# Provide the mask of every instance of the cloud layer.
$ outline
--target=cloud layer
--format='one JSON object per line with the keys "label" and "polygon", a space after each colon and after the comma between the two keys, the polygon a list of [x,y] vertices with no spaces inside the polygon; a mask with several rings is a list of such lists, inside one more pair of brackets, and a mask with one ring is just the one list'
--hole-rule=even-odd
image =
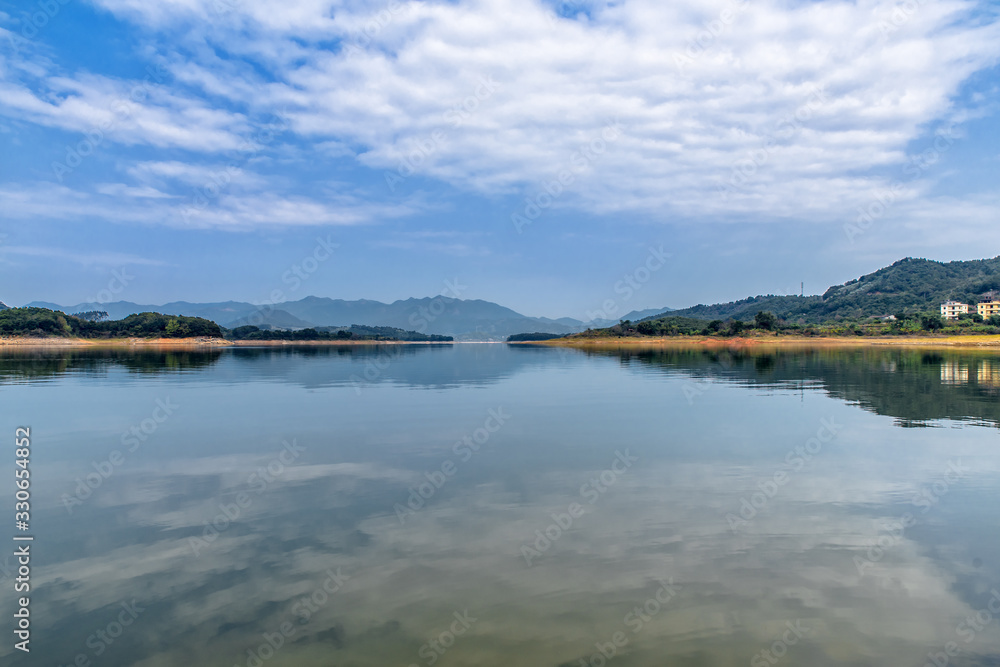
{"label": "cloud layer", "polygon": [[[635,212],[665,220],[843,218],[898,178],[916,141],[932,141],[939,128],[959,137],[961,123],[985,111],[956,101],[972,75],[995,65],[1000,51],[1000,25],[989,9],[967,0],[895,4],[879,0],[808,2],[713,0],[690,6],[642,0],[551,5],[532,0],[390,1],[382,6],[336,0],[300,0],[275,8],[258,0],[144,3],[127,0],[97,0],[95,4],[141,29],[149,39],[151,68],[143,80],[127,80],[61,67],[21,51],[0,68],[0,113],[22,121],[79,133],[103,127],[107,143],[148,146],[165,163],[179,160],[203,170],[223,156],[264,150],[300,170],[342,160],[380,172],[388,197],[413,174],[488,197],[514,195],[523,200],[511,213],[566,206],[604,213]],[[269,182],[262,191],[203,219],[202,225],[232,227],[293,223],[297,220],[360,221],[363,216],[332,216],[309,208],[328,205],[321,183],[305,189]],[[920,201],[933,183],[923,174],[898,195],[899,201]],[[122,173],[122,193],[138,186],[134,164]],[[280,128],[262,139],[258,131],[280,117]],[[250,179],[259,165],[250,161],[240,169]]]}

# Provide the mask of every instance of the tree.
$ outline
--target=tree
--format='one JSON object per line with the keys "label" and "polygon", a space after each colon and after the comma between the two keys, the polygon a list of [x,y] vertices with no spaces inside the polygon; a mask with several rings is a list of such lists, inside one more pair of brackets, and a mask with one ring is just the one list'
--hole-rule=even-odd
{"label": "tree", "polygon": [[754,318],[755,326],[756,328],[769,331],[775,329],[777,322],[777,317],[769,311],[758,311]]}
{"label": "tree", "polygon": [[932,332],[940,330],[944,328],[945,324],[942,318],[938,315],[932,314],[922,316],[921,321],[921,325],[924,330]]}

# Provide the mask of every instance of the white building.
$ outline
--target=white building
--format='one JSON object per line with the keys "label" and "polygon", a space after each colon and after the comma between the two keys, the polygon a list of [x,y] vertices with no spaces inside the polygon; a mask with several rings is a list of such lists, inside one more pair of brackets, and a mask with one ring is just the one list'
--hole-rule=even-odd
{"label": "white building", "polygon": [[941,316],[946,319],[951,320],[959,319],[958,318],[960,314],[969,314],[969,306],[968,304],[955,301],[948,301],[941,305]]}

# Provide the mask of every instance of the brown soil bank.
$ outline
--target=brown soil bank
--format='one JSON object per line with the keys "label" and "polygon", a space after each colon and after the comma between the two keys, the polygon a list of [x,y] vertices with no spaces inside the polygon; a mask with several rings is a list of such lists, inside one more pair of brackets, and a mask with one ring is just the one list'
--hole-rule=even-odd
{"label": "brown soil bank", "polygon": [[325,340],[315,341],[249,340],[231,341],[219,338],[139,338],[93,339],[53,337],[0,336],[0,347],[71,348],[149,348],[160,349],[183,348],[209,348],[243,346],[257,347],[288,346],[347,346],[370,345],[410,345],[443,344],[439,342],[407,341],[369,341],[359,340],[331,341]]}
{"label": "brown soil bank", "polygon": [[105,339],[16,336],[0,336],[0,347],[33,347],[56,348],[62,347],[83,348],[94,348],[109,347],[120,348],[139,347],[164,348],[217,347],[233,345],[230,341],[218,338],[127,338]]}

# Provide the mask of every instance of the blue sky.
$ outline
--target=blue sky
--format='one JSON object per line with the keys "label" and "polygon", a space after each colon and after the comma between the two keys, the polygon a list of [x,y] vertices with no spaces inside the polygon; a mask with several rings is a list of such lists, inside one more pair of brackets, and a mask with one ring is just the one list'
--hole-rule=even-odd
{"label": "blue sky", "polygon": [[226,300],[267,301],[274,294],[388,301],[460,289],[460,297],[494,300],[528,315],[588,317],[613,300],[617,311],[730,300],[760,293],[816,293],[908,255],[950,261],[1000,255],[998,172],[1000,9],[995,3],[953,0],[783,2],[767,0],[564,2],[525,0],[436,1],[238,0],[27,0],[0,4],[0,298],[12,306],[38,299],[71,304],[103,295],[143,303]]}

